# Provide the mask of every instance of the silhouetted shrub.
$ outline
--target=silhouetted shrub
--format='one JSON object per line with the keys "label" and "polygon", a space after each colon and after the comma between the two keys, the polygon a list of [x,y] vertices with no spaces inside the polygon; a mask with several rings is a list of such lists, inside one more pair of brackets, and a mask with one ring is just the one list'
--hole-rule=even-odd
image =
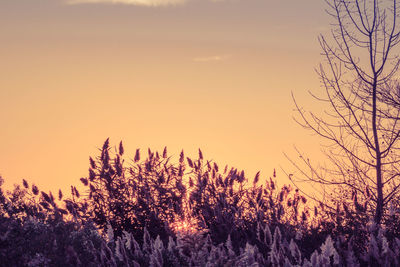
{"label": "silhouetted shrub", "polygon": [[60,190],[56,197],[50,192],[40,191],[38,187],[23,180],[22,186],[16,185],[13,191],[6,193],[0,188],[0,266],[228,266],[396,266],[400,265],[399,209],[395,197],[382,225],[375,225],[367,214],[355,197],[350,201],[337,200],[336,210],[321,202],[314,208],[300,192],[288,186],[276,187],[276,174],[267,180],[260,179],[259,173],[251,180],[246,178],[244,171],[226,167],[222,169],[214,162],[205,160],[200,149],[197,159],[187,158],[182,151],[176,164],[167,154],[167,148],[161,154],[149,150],[146,158],[141,160],[139,149],[131,162],[125,163],[122,142],[113,154],[108,138],[100,150],[100,156],[90,160],[89,176],[79,179],[86,189],[80,193],[75,186],[71,186],[71,195],[66,199]]}

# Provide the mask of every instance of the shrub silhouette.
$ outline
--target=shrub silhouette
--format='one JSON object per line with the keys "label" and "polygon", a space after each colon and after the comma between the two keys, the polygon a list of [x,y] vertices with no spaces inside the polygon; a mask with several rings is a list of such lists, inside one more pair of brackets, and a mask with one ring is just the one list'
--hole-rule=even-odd
{"label": "shrub silhouette", "polygon": [[187,158],[182,151],[176,163],[168,156],[166,147],[162,153],[148,151],[146,158],[142,159],[139,149],[132,160],[125,162],[122,142],[116,150],[111,147],[107,138],[100,151],[100,156],[90,159],[89,176],[79,179],[86,190],[79,192],[75,186],[71,186],[71,195],[65,198],[60,190],[56,197],[50,192],[40,191],[38,187],[23,180],[22,185],[16,185],[12,192],[4,193],[0,186],[0,266],[227,266],[397,266],[400,262],[399,216],[397,202],[394,202],[382,226],[376,226],[366,214],[361,211],[356,197],[350,203],[337,199],[337,210],[329,210],[323,202],[314,207],[300,193],[289,186],[277,187],[275,174],[267,180],[260,179],[259,173],[252,179],[248,179],[243,171],[228,167],[220,168],[217,163],[205,160],[200,149],[197,159]]}
{"label": "shrub silhouette", "polygon": [[138,149],[131,167],[125,167],[123,157],[123,147],[121,142],[118,153],[110,156],[110,148],[108,138],[102,147],[100,157],[94,159],[90,158],[89,177],[80,179],[86,188],[85,197],[80,197],[75,187],[72,191],[74,198],[66,201],[70,211],[84,221],[89,219],[105,231],[108,224],[112,226],[117,235],[121,236],[123,230],[129,230],[139,241],[145,227],[149,230],[152,236],[159,235],[165,240],[171,232],[169,225],[178,217],[183,217],[183,197],[186,188],[182,185],[182,176],[177,168],[169,163],[165,149],[162,158],[158,153],[148,152],[148,158],[140,162],[140,154]]}
{"label": "shrub silhouette", "polygon": [[109,223],[118,237],[124,230],[132,233],[136,240],[142,241],[145,227],[154,239],[158,234],[163,241],[167,241],[169,236],[174,234],[173,224],[177,221],[190,221],[191,226],[209,232],[214,243],[220,243],[225,241],[229,234],[237,249],[248,241],[256,242],[256,235],[254,231],[260,223],[285,227],[288,233],[294,234],[301,220],[307,220],[307,211],[301,213],[300,208],[305,205],[306,199],[286,185],[279,191],[272,180],[263,185],[258,186],[259,172],[250,184],[243,171],[239,171],[234,168],[221,170],[216,163],[204,160],[201,149],[197,159],[185,158],[183,150],[180,155],[178,163],[174,164],[168,156],[166,147],[162,154],[148,150],[147,159],[140,160],[140,153],[138,149],[133,160],[127,168],[123,158],[124,150],[121,142],[116,153],[112,154],[108,138],[101,149],[100,156],[94,159],[90,158],[89,176],[80,180],[87,189],[84,196],[80,196],[75,187],[71,187],[73,199],[65,200],[68,210],[81,221],[91,220],[105,232]]}

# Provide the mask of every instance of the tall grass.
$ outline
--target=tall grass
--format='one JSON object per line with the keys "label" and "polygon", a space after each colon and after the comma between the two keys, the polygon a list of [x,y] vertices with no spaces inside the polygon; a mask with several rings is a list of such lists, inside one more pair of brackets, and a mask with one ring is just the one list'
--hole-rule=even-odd
{"label": "tall grass", "polygon": [[337,211],[325,210],[323,202],[315,208],[306,198],[289,186],[277,187],[275,170],[272,177],[262,178],[258,172],[254,178],[246,177],[245,172],[235,168],[221,167],[216,163],[205,159],[200,149],[197,158],[185,157],[183,150],[178,159],[169,158],[166,147],[161,153],[148,150],[145,158],[138,149],[132,160],[126,160],[122,143],[113,150],[107,138],[100,150],[99,156],[90,159],[88,176],[79,179],[86,190],[79,192],[75,186],[71,186],[71,194],[66,198],[60,190],[55,197],[51,192],[44,192],[34,185],[25,180],[11,192],[5,193],[0,189],[0,266],[228,266],[378,266],[397,266],[400,260],[399,219],[398,210],[394,202],[382,226],[371,224],[368,214],[359,209],[357,201],[352,204],[337,202]]}

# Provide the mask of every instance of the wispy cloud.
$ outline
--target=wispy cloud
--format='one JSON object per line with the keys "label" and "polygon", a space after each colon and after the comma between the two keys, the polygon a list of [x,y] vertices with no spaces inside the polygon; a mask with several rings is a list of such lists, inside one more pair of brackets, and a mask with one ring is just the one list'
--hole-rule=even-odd
{"label": "wispy cloud", "polygon": [[67,0],[67,4],[98,4],[96,3],[103,4],[122,4],[129,5],[148,6],[156,7],[159,6],[163,6],[178,5],[183,4],[187,2],[187,0]]}
{"label": "wispy cloud", "polygon": [[198,62],[206,62],[219,61],[223,61],[229,59],[230,56],[226,55],[215,55],[217,56],[200,57],[193,58],[193,61]]}
{"label": "wispy cloud", "polygon": [[[70,5],[79,4],[116,4],[131,5],[144,6],[153,7],[166,6],[181,5],[194,0],[63,0],[68,4],[72,4]],[[213,2],[215,3],[220,2],[231,1],[233,0],[203,0],[206,1]]]}

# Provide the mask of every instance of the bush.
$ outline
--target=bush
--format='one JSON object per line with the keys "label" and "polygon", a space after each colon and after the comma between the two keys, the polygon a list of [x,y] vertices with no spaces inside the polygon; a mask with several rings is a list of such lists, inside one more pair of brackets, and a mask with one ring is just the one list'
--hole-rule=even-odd
{"label": "bush", "polygon": [[71,196],[66,200],[60,190],[57,199],[51,192],[47,193],[23,180],[22,186],[15,186],[14,190],[5,194],[0,185],[0,266],[227,266],[398,266],[400,262],[400,248],[398,210],[395,201],[383,224],[378,226],[371,223],[367,214],[359,212],[355,201],[354,205],[338,202],[336,210],[325,209],[322,203],[312,211],[306,198],[288,185],[278,189],[272,178],[261,184],[259,173],[250,181],[246,177],[244,171],[226,167],[222,170],[216,163],[205,160],[200,149],[197,159],[186,158],[182,150],[178,163],[173,163],[165,148],[162,154],[149,150],[145,159],[141,160],[140,150],[136,151],[134,159],[126,167],[123,144],[112,154],[108,138],[100,150],[100,156],[90,160],[89,176],[80,179],[86,189],[82,194],[75,186],[71,186]]}

